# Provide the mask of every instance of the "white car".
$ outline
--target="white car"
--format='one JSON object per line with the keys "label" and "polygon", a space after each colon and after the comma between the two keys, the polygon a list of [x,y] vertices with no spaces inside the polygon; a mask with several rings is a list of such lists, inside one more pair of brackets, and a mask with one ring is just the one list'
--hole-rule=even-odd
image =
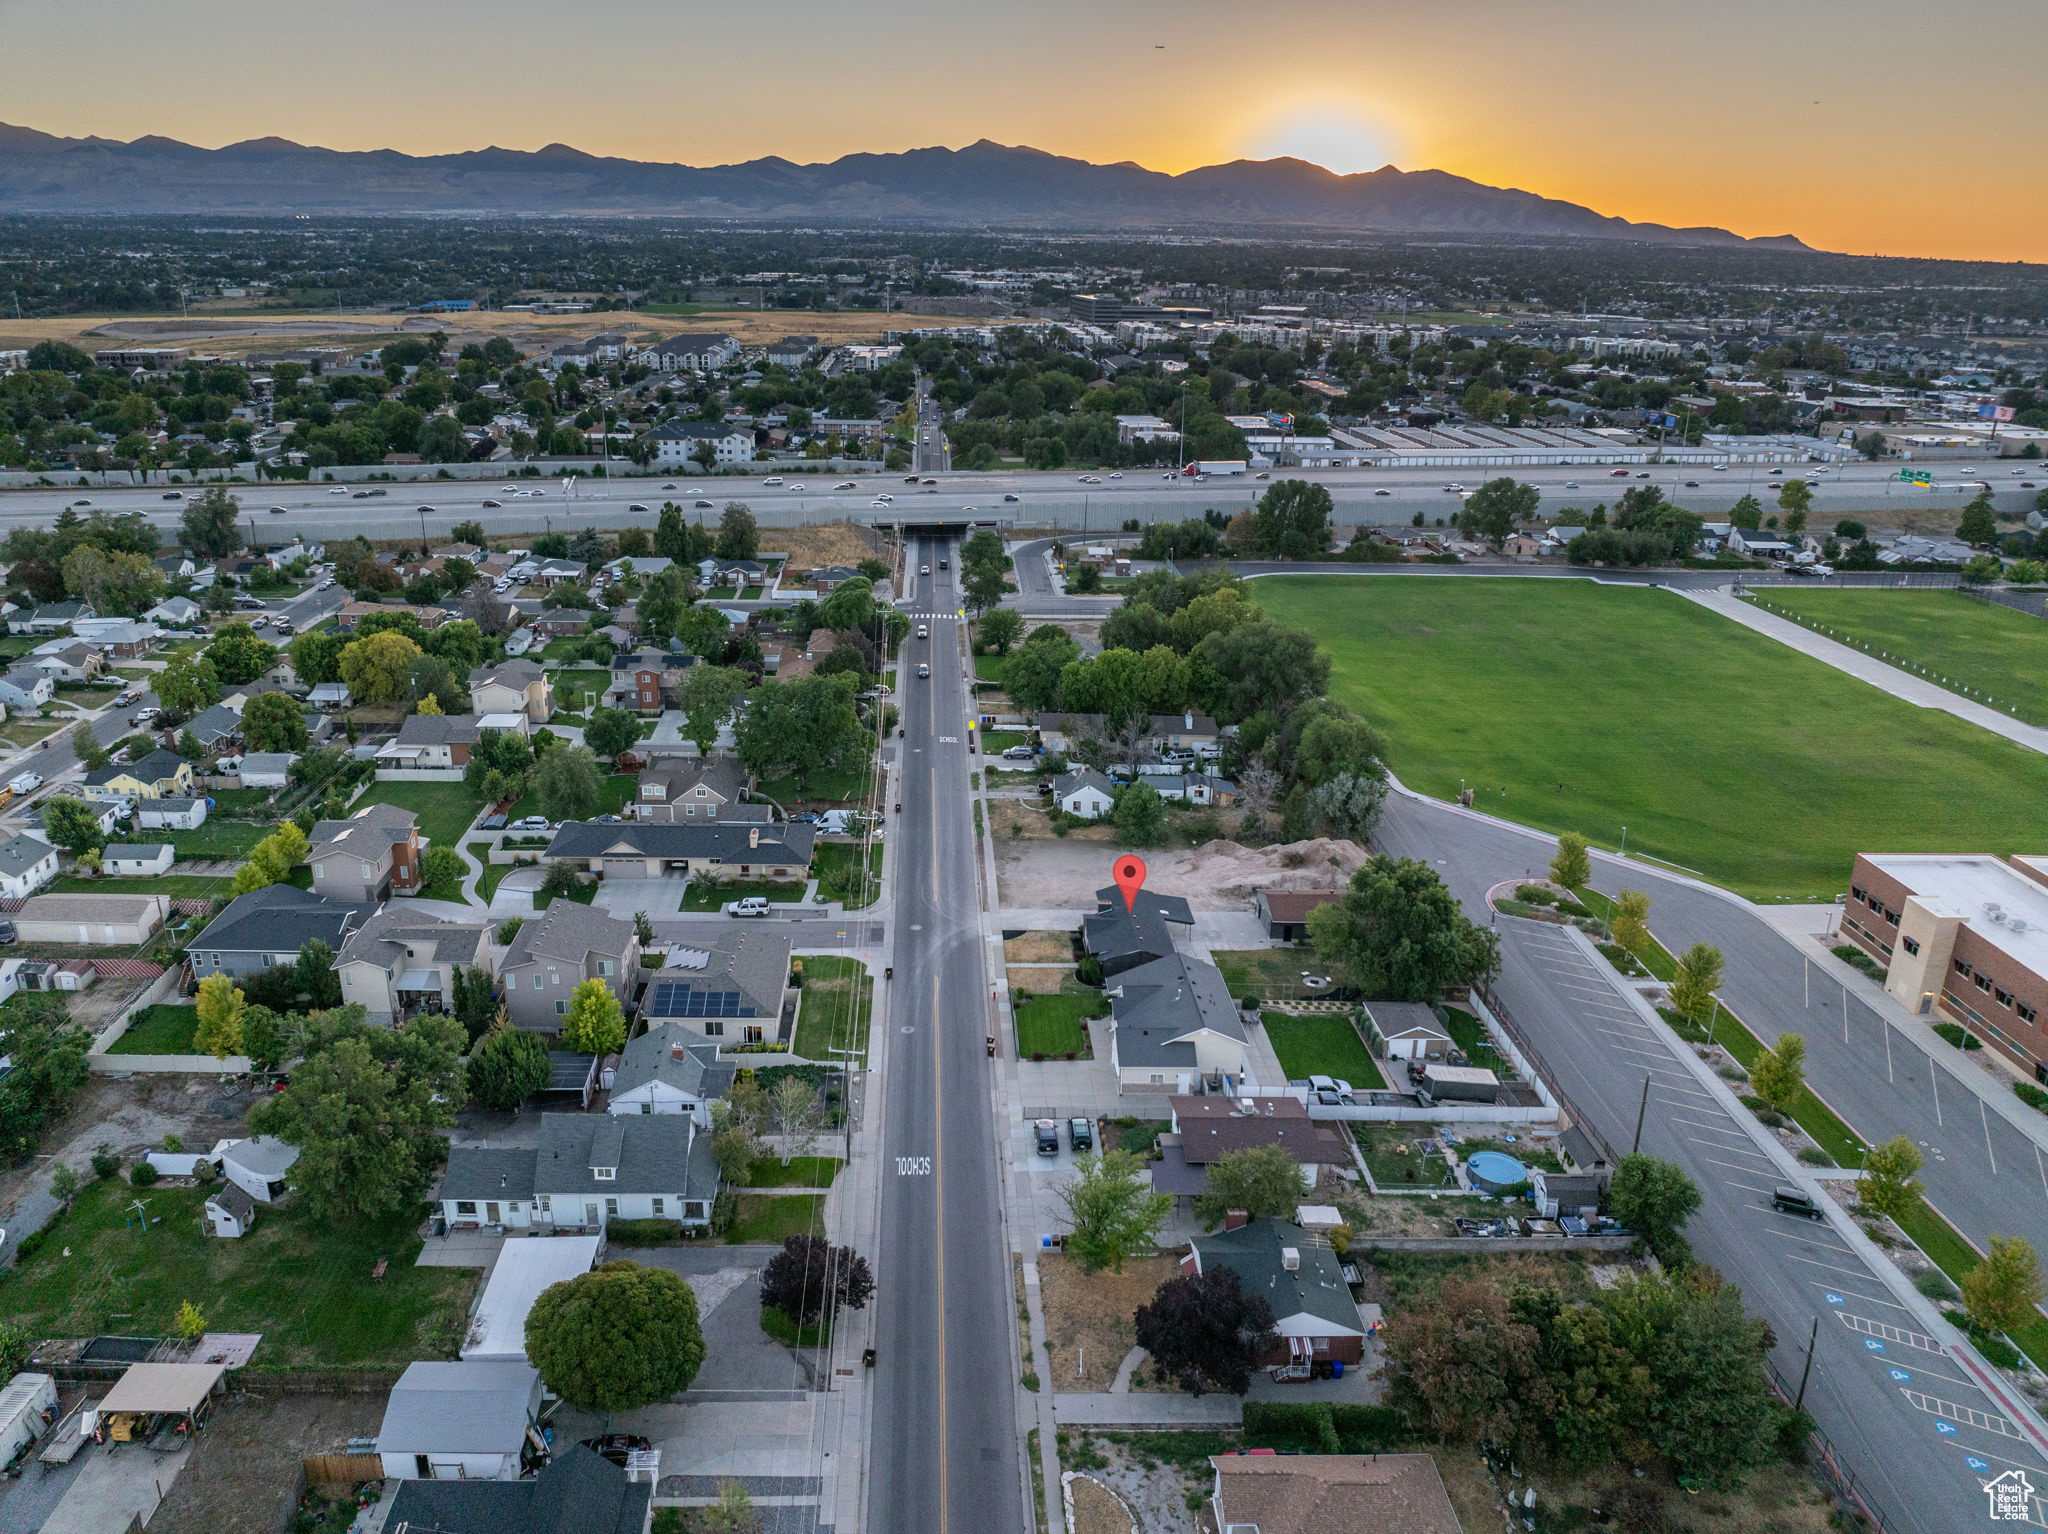
{"label": "white car", "polygon": [[344,487],[335,487],[328,490],[327,494],[345,496],[351,493]]}
{"label": "white car", "polygon": [[772,476],[766,478],[762,481],[763,485],[769,487],[781,487],[784,483],[784,479],[779,476]]}
{"label": "white car", "polygon": [[1344,1103],[1353,1099],[1353,1089],[1348,1081],[1324,1075],[1311,1075],[1308,1079],[1310,1089],[1324,1102]]}
{"label": "white car", "polygon": [[886,509],[890,503],[882,499],[874,499],[869,502],[871,509]]}
{"label": "white car", "polygon": [[518,487],[511,485],[507,485],[501,488],[501,494],[518,494]]}
{"label": "white car", "polygon": [[1717,463],[1710,466],[1713,472],[1727,472],[1727,465],[1722,463]]}
{"label": "white car", "polygon": [[920,575],[929,575],[931,572],[929,564],[920,565]]}
{"label": "white car", "polygon": [[527,816],[511,822],[508,829],[523,831],[545,831],[553,829],[553,824],[544,817],[538,816]]}
{"label": "white car", "polygon": [[1119,480],[1123,477],[1120,472],[1112,471],[1106,477],[1111,480]]}

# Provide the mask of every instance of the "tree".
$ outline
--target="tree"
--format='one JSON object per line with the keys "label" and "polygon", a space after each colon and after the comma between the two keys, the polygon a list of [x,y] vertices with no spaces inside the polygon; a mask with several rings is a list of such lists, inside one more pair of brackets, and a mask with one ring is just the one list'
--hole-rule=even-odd
{"label": "tree", "polygon": [[546,1044],[540,1035],[511,1027],[488,1034],[471,1050],[465,1075],[471,1096],[486,1107],[507,1112],[547,1086],[551,1071]]}
{"label": "tree", "polygon": [[816,1085],[799,1075],[790,1075],[779,1080],[769,1097],[769,1111],[774,1130],[782,1145],[781,1161],[786,1168],[795,1158],[809,1155],[815,1147],[817,1136],[822,1123],[822,1107]]}
{"label": "tree", "polygon": [[153,680],[153,688],[164,708],[177,715],[190,717],[220,700],[221,684],[211,663],[202,653],[188,652],[170,658]]}
{"label": "tree", "polygon": [[1564,832],[1557,839],[1557,850],[1549,866],[1549,875],[1553,882],[1571,890],[1582,889],[1590,883],[1592,872],[1587,840],[1575,832]]}
{"label": "tree", "polygon": [[551,1392],[580,1409],[610,1412],[627,1411],[660,1402],[687,1388],[703,1364],[706,1353],[695,1294],[680,1276],[665,1270],[618,1259],[543,1291],[529,1312],[525,1328],[525,1351]]}
{"label": "tree", "polygon": [[813,777],[821,773],[853,770],[866,756],[872,737],[856,711],[854,678],[842,673],[762,685],[753,692],[751,704],[734,728],[738,754],[750,772],[765,780],[791,775],[799,792],[807,790]]}
{"label": "tree", "polygon": [[1689,1251],[1681,1230],[1700,1206],[1701,1194],[1682,1167],[1638,1152],[1621,1157],[1611,1181],[1608,1196],[1609,1209],[1615,1218],[1642,1238],[1647,1246],[1668,1265],[1682,1265]]}
{"label": "tree", "polygon": [[423,887],[443,892],[440,898],[459,898],[460,888],[467,870],[460,854],[453,846],[435,845],[429,847],[422,856],[420,866]]}
{"label": "tree", "polygon": [[222,487],[212,486],[186,504],[181,514],[181,543],[185,552],[197,561],[209,561],[235,553],[242,547],[243,541],[239,525],[240,503]]}
{"label": "tree", "polygon": [[541,760],[535,774],[534,791],[543,813],[555,821],[582,819],[596,807],[601,789],[600,775],[595,758],[587,747],[566,746],[548,752]]}
{"label": "tree", "polygon": [[95,805],[86,800],[67,798],[52,798],[45,801],[41,811],[42,826],[50,841],[55,845],[77,853],[97,850],[105,845],[107,838],[98,818]]}
{"label": "tree", "polygon": [[[764,1526],[760,1513],[756,1510],[746,1487],[739,1480],[727,1479],[719,1482],[717,1503],[694,1510],[693,1527],[707,1534],[762,1534]],[[709,450],[709,443],[700,443],[697,452]]]}
{"label": "tree", "polygon": [[259,752],[303,752],[310,741],[303,706],[287,692],[270,692],[257,695],[246,704],[242,717],[242,733],[246,749]]}
{"label": "tree", "polygon": [[786,1237],[781,1250],[763,1267],[760,1294],[761,1306],[778,1310],[798,1328],[811,1326],[833,1309],[864,1309],[875,1288],[868,1263],[849,1247],[836,1247],[819,1235],[797,1234]]}
{"label": "tree", "polygon": [[997,607],[986,612],[979,624],[978,637],[984,648],[1000,656],[1006,656],[1023,634],[1024,622],[1022,615],[1014,609]]}
{"label": "tree", "polygon": [[598,761],[613,763],[619,755],[638,743],[640,736],[639,721],[625,710],[600,706],[590,714],[584,733],[585,742]]}
{"label": "tree", "polygon": [[[463,966],[455,969],[451,975],[452,1009],[464,1026],[466,1036],[472,1047],[500,1022],[504,1008],[494,993],[490,970],[479,966]],[[509,937],[500,942],[509,945]]]}
{"label": "tree", "polygon": [[1204,1191],[1195,1198],[1195,1213],[1211,1230],[1221,1225],[1229,1211],[1241,1210],[1255,1218],[1261,1217],[1291,1221],[1306,1194],[1300,1166],[1290,1152],[1276,1144],[1227,1152],[1210,1164]]}
{"label": "tree", "polygon": [[1973,1325],[1991,1333],[2014,1333],[2037,1318],[2037,1308],[2044,1295],[2044,1283],[2037,1254],[2024,1237],[1991,1235],[1989,1253],[1959,1281],[1964,1307]]}
{"label": "tree", "polygon": [[1127,1259],[1153,1250],[1160,1229],[1172,1210],[1172,1196],[1151,1193],[1137,1157],[1121,1149],[1108,1149],[1099,1156],[1083,1154],[1075,1159],[1076,1176],[1056,1191],[1072,1225],[1065,1251],[1089,1274],[1107,1268],[1120,1274]]}
{"label": "tree", "polygon": [[1162,1284],[1151,1302],[1134,1312],[1135,1342],[1149,1353],[1156,1369],[1192,1395],[1218,1390],[1241,1396],[1249,1390],[1251,1366],[1276,1336],[1273,1310],[1262,1296],[1244,1294],[1235,1270],[1218,1265],[1198,1274],[1176,1277]]}
{"label": "tree", "polygon": [[1383,809],[1387,790],[1384,769],[1376,769],[1364,776],[1343,772],[1309,789],[1306,804],[1308,814],[1329,835],[1363,842],[1377,823]]}
{"label": "tree", "polygon": [[1802,533],[1806,526],[1813,501],[1812,487],[1804,479],[1794,478],[1783,482],[1778,497],[1778,504],[1784,515],[1784,530],[1790,534]]}
{"label": "tree", "polygon": [[1263,709],[1282,716],[1298,704],[1325,691],[1330,673],[1330,657],[1320,650],[1313,635],[1267,622],[1254,622],[1205,636],[1193,651],[1195,697],[1213,714],[1233,723]]}
{"label": "tree", "polygon": [[1734,527],[1750,531],[1759,530],[1763,516],[1761,504],[1753,494],[1744,494],[1734,505],[1730,513],[1730,523]]}
{"label": "tree", "polygon": [[1804,1088],[1803,1065],[1806,1049],[1803,1035],[1787,1033],[1780,1036],[1775,1046],[1760,1052],[1750,1067],[1751,1084],[1755,1094],[1773,1109],[1781,1113],[1790,1113]]}
{"label": "tree", "polygon": [[619,1051],[627,1041],[624,1017],[618,998],[602,979],[592,978],[578,984],[572,994],[561,1032],[564,1047],[579,1052],[601,1056]]}
{"label": "tree", "polygon": [[353,641],[341,651],[337,665],[339,676],[358,703],[392,703],[406,696],[414,667],[424,653],[410,638],[394,630],[387,630]]}
{"label": "tree", "polygon": [[1906,1135],[1900,1135],[1870,1148],[1865,1154],[1862,1174],[1857,1183],[1858,1197],[1863,1206],[1882,1217],[1900,1222],[1917,1208],[1922,1193],[1913,1176],[1922,1168],[1923,1159],[1918,1149]]}
{"label": "tree", "polygon": [[684,716],[685,733],[698,746],[700,754],[708,756],[714,749],[720,729],[731,716],[738,699],[745,693],[749,680],[745,672],[725,667],[698,665],[686,669],[678,689],[678,704]]}
{"label": "tree", "polygon": [[65,589],[76,598],[90,603],[100,616],[123,615],[135,617],[157,600],[166,582],[145,554],[104,550],[92,543],[80,543],[63,557],[60,568]]}
{"label": "tree", "polygon": [[1997,528],[1991,495],[1988,490],[1982,490],[1968,503],[1962,513],[1954,536],[1975,547],[1989,547],[1997,541]]}
{"label": "tree", "polygon": [[258,842],[237,872],[231,886],[231,892],[236,896],[285,881],[294,867],[305,858],[310,849],[306,835],[293,822],[285,821],[269,836]]}
{"label": "tree", "polygon": [[762,1155],[756,1120],[743,1106],[736,1106],[729,1098],[712,1102],[712,1153],[723,1181],[734,1186],[743,1186],[749,1181],[752,1168]]}
{"label": "tree", "polygon": [[1329,490],[1322,485],[1296,479],[1285,479],[1274,482],[1262,495],[1248,527],[1252,552],[1285,559],[1311,559],[1328,548],[1333,500]]}
{"label": "tree", "polygon": [[301,946],[294,967],[299,992],[308,998],[309,1004],[314,1010],[324,1010],[341,1005],[341,982],[334,970],[334,952],[323,939],[310,939]]}
{"label": "tree", "polygon": [[307,687],[340,681],[339,657],[351,641],[350,636],[324,628],[296,636],[288,648],[293,670],[299,681]]}
{"label": "tree", "polygon": [[1165,803],[1151,783],[1141,780],[1125,788],[1118,794],[1113,814],[1117,844],[1139,848],[1157,846],[1167,838],[1167,823]]}
{"label": "tree", "polygon": [[174,1330],[179,1337],[194,1341],[206,1332],[206,1321],[200,1308],[192,1301],[188,1299],[182,1301],[173,1324]]}
{"label": "tree", "polygon": [[446,1143],[441,1132],[454,1124],[456,1108],[464,1098],[461,1024],[451,1017],[423,1013],[391,1029],[370,1029],[360,1007],[346,1007],[308,1019],[305,1057],[295,1066],[288,1088],[252,1109],[249,1120],[253,1133],[275,1135],[301,1148],[293,1182],[318,1217],[331,1222],[375,1222],[416,1206],[441,1163]]}
{"label": "tree", "polygon": [[1448,985],[1468,984],[1491,975],[1498,968],[1498,940],[1494,932],[1471,923],[1432,867],[1417,860],[1395,860],[1380,854],[1358,869],[1342,899],[1312,911],[1308,923],[1312,945],[1319,960],[1370,997],[1419,1002],[1433,1000]]}
{"label": "tree", "polygon": [[1547,1393],[1537,1367],[1537,1329],[1516,1317],[1499,1287],[1483,1280],[1447,1277],[1435,1294],[1400,1308],[1389,1320],[1383,1336],[1391,1395],[1428,1436],[1442,1440],[1526,1445],[1545,1410]]}
{"label": "tree", "polygon": [[198,987],[194,1044],[197,1049],[220,1060],[241,1052],[245,993],[235,985],[232,976],[216,972],[201,979]]}
{"label": "tree", "polygon": [[1029,712],[1049,710],[1057,704],[1062,676],[1066,667],[1079,658],[1079,646],[1069,635],[1051,624],[1034,631],[1009,657],[1004,668],[1004,689],[1019,708]]}
{"label": "tree", "polygon": [[1624,889],[1615,898],[1610,924],[1614,940],[1623,947],[1634,950],[1646,944],[1649,936],[1646,922],[1651,904],[1649,895],[1642,891]]}
{"label": "tree", "polygon": [[253,681],[263,675],[275,662],[276,650],[257,636],[247,622],[234,622],[222,627],[204,653],[223,685],[237,685]]}
{"label": "tree", "polygon": [[729,502],[721,514],[715,549],[716,557],[723,560],[753,560],[759,549],[758,523],[747,506],[739,502]]}
{"label": "tree", "polygon": [[1673,1008],[1700,1026],[1706,1026],[1718,1007],[1714,995],[1724,980],[1723,955],[1717,947],[1697,941],[1678,960],[1676,973],[1669,990]]}
{"label": "tree", "polygon": [[1487,481],[1462,504],[1456,516],[1456,525],[1468,538],[1483,539],[1498,552],[1518,528],[1535,517],[1542,495],[1537,486],[1519,481],[1510,476],[1502,476]]}

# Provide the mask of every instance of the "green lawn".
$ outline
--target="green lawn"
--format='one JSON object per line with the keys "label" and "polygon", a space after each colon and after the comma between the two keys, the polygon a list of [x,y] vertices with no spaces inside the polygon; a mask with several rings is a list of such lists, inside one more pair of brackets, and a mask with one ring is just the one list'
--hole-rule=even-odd
{"label": "green lawn", "polygon": [[752,881],[734,880],[716,884],[692,879],[683,895],[678,910],[686,912],[716,911],[726,903],[752,896],[762,896],[774,903],[790,903],[802,900],[806,886],[802,882]]}
{"label": "green lawn", "polygon": [[1315,995],[1300,983],[1304,970],[1314,973],[1315,957],[1308,949],[1261,949],[1213,952],[1212,957],[1234,997],[1255,996],[1267,1002],[1285,999],[1302,999]]}
{"label": "green lawn", "polygon": [[132,1019],[129,1028],[109,1049],[110,1054],[189,1054],[194,1052],[193,1042],[197,1021],[196,1006],[157,1004],[145,1008]]}
{"label": "green lawn", "polygon": [[[210,819],[196,829],[172,831],[170,838],[179,860],[243,860],[247,853],[276,829],[275,825],[239,821]],[[151,833],[137,832],[139,839]]]}
{"label": "green lawn", "polygon": [[1445,1007],[1446,1027],[1458,1049],[1466,1055],[1473,1066],[1493,1070],[1499,1074],[1513,1074],[1514,1068],[1509,1060],[1497,1050],[1489,1040],[1484,1026],[1475,1015],[1454,1007]]}
{"label": "green lawn", "polygon": [[[420,1244],[416,1211],[379,1223],[323,1220],[298,1205],[261,1209],[252,1232],[236,1241],[202,1235],[200,1189],[159,1187],[141,1192],[117,1179],[90,1184],[39,1245],[0,1285],[9,1318],[35,1336],[170,1335],[181,1302],[198,1304],[210,1329],[263,1333],[257,1368],[336,1369],[371,1366],[399,1367],[416,1358],[452,1357],[462,1338],[467,1307],[480,1275],[478,1270],[413,1266]],[[123,1214],[137,1197],[147,1200],[148,1230],[124,1228]],[[372,1281],[371,1272],[380,1259],[389,1260],[384,1278]]]}
{"label": "green lawn", "polygon": [[801,790],[792,778],[785,777],[760,783],[757,790],[762,798],[772,800],[788,809],[799,805],[820,806],[866,805],[871,779],[870,765],[864,763],[860,768],[847,772],[815,774]]}
{"label": "green lawn", "polygon": [[785,1166],[779,1157],[771,1155],[755,1162],[751,1168],[746,1186],[753,1188],[824,1187],[831,1185],[843,1164],[841,1158],[826,1156],[798,1156]]}
{"label": "green lawn", "polygon": [[1861,647],[1882,659],[1919,669],[1933,680],[1976,689],[1988,701],[2030,723],[2048,726],[2048,622],[1951,590],[1856,588],[1772,588],[1758,593],[1754,605],[1797,618],[1840,641]]}
{"label": "green lawn", "polygon": [[723,1238],[728,1245],[757,1244],[780,1246],[789,1235],[823,1232],[823,1194],[741,1194],[737,1200],[737,1218]]}
{"label": "green lawn", "polygon": [[1268,1011],[1262,1014],[1262,1022],[1279,1061],[1289,1080],[1301,1080],[1317,1073],[1348,1081],[1356,1091],[1385,1089],[1385,1080],[1352,1021],[1344,1015],[1297,1016]]}
{"label": "green lawn", "polygon": [[1314,630],[1335,662],[1330,691],[1386,731],[1391,765],[1409,787],[1450,800],[1468,782],[1481,809],[1550,831],[1575,830],[1611,848],[1626,825],[1629,848],[1695,870],[1752,898],[1833,899],[1857,850],[2010,852],[2021,847],[2048,788],[2048,760],[1936,710],[1918,709],[1666,591],[1580,582],[1325,576],[1259,580],[1253,594],[1275,621]]}
{"label": "green lawn", "polygon": [[1016,1008],[1015,1019],[1018,1052],[1022,1058],[1056,1058],[1070,1054],[1082,1054],[1089,1048],[1080,1024],[1084,1018],[1107,1016],[1108,1004],[1099,992],[1083,991],[1032,996]]}
{"label": "green lawn", "polygon": [[973,657],[973,675],[976,680],[997,683],[1001,682],[1008,656],[1000,656],[993,653],[975,653]]}
{"label": "green lawn", "polygon": [[584,882],[565,895],[557,896],[536,888],[532,897],[533,908],[537,911],[543,910],[557,899],[567,899],[575,903],[592,905],[599,886],[595,880],[585,878]]}
{"label": "green lawn", "polygon": [[543,646],[536,657],[530,654],[528,658],[536,658],[542,662],[568,662],[582,659],[584,646],[588,643],[588,635],[560,637],[553,639]]}
{"label": "green lawn", "polygon": [[980,749],[995,756],[1012,747],[1030,744],[1028,732],[1017,731],[987,730],[979,733]]}
{"label": "green lawn", "polygon": [[[625,774],[607,774],[601,777],[597,802],[590,811],[590,817],[606,814],[622,814],[625,808],[633,802],[638,783],[637,777]],[[514,820],[544,814],[535,795],[528,793],[513,804],[508,812],[509,819]]]}
{"label": "green lawn", "polygon": [[865,875],[861,872],[858,842],[821,842],[815,845],[812,871],[818,881],[820,892],[830,898],[839,899],[847,909],[858,909],[873,904],[879,893],[879,879],[884,849],[881,842],[871,843]]}
{"label": "green lawn", "polygon": [[609,674],[600,668],[577,668],[551,672],[549,677],[558,704],[563,710],[582,711],[586,708],[586,692],[596,694],[593,704],[600,703],[610,680]]}
{"label": "green lawn", "polygon": [[433,845],[456,846],[484,807],[480,799],[461,782],[371,782],[356,804],[383,803],[414,811],[418,815],[421,835]]}
{"label": "green lawn", "polygon": [[216,876],[169,875],[156,877],[121,878],[93,878],[65,876],[53,880],[48,887],[49,893],[124,894],[156,893],[176,898],[210,898],[227,894],[233,878],[232,874]]}
{"label": "green lawn", "polygon": [[874,983],[865,965],[856,959],[830,955],[807,955],[800,957],[804,978],[791,1050],[804,1058],[828,1064],[842,1064],[847,1057],[833,1052],[837,1049],[851,1050],[864,1057],[868,1046]]}

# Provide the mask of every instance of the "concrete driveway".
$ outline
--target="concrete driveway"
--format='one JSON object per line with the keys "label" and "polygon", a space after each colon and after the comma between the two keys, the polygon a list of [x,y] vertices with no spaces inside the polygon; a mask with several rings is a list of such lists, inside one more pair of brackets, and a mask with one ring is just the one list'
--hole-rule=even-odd
{"label": "concrete driveway", "polygon": [[651,919],[674,915],[678,910],[688,881],[680,877],[646,878],[622,878],[614,876],[604,879],[595,896],[592,906],[628,921],[637,912],[645,911]]}
{"label": "concrete driveway", "polygon": [[706,1363],[688,1392],[692,1397],[710,1391],[773,1392],[802,1391],[812,1388],[813,1354],[800,1354],[760,1330],[758,1288],[762,1269],[780,1248],[769,1246],[683,1246],[606,1254],[626,1256],[647,1266],[659,1266],[683,1276],[698,1299],[707,1350]]}

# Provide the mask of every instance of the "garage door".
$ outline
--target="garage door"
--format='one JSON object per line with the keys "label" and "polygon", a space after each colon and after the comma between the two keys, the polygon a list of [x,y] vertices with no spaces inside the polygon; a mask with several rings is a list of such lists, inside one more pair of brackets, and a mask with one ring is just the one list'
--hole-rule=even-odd
{"label": "garage door", "polygon": [[658,861],[651,864],[647,858],[606,858],[601,860],[602,873],[608,877],[631,878],[654,877],[659,871]]}

